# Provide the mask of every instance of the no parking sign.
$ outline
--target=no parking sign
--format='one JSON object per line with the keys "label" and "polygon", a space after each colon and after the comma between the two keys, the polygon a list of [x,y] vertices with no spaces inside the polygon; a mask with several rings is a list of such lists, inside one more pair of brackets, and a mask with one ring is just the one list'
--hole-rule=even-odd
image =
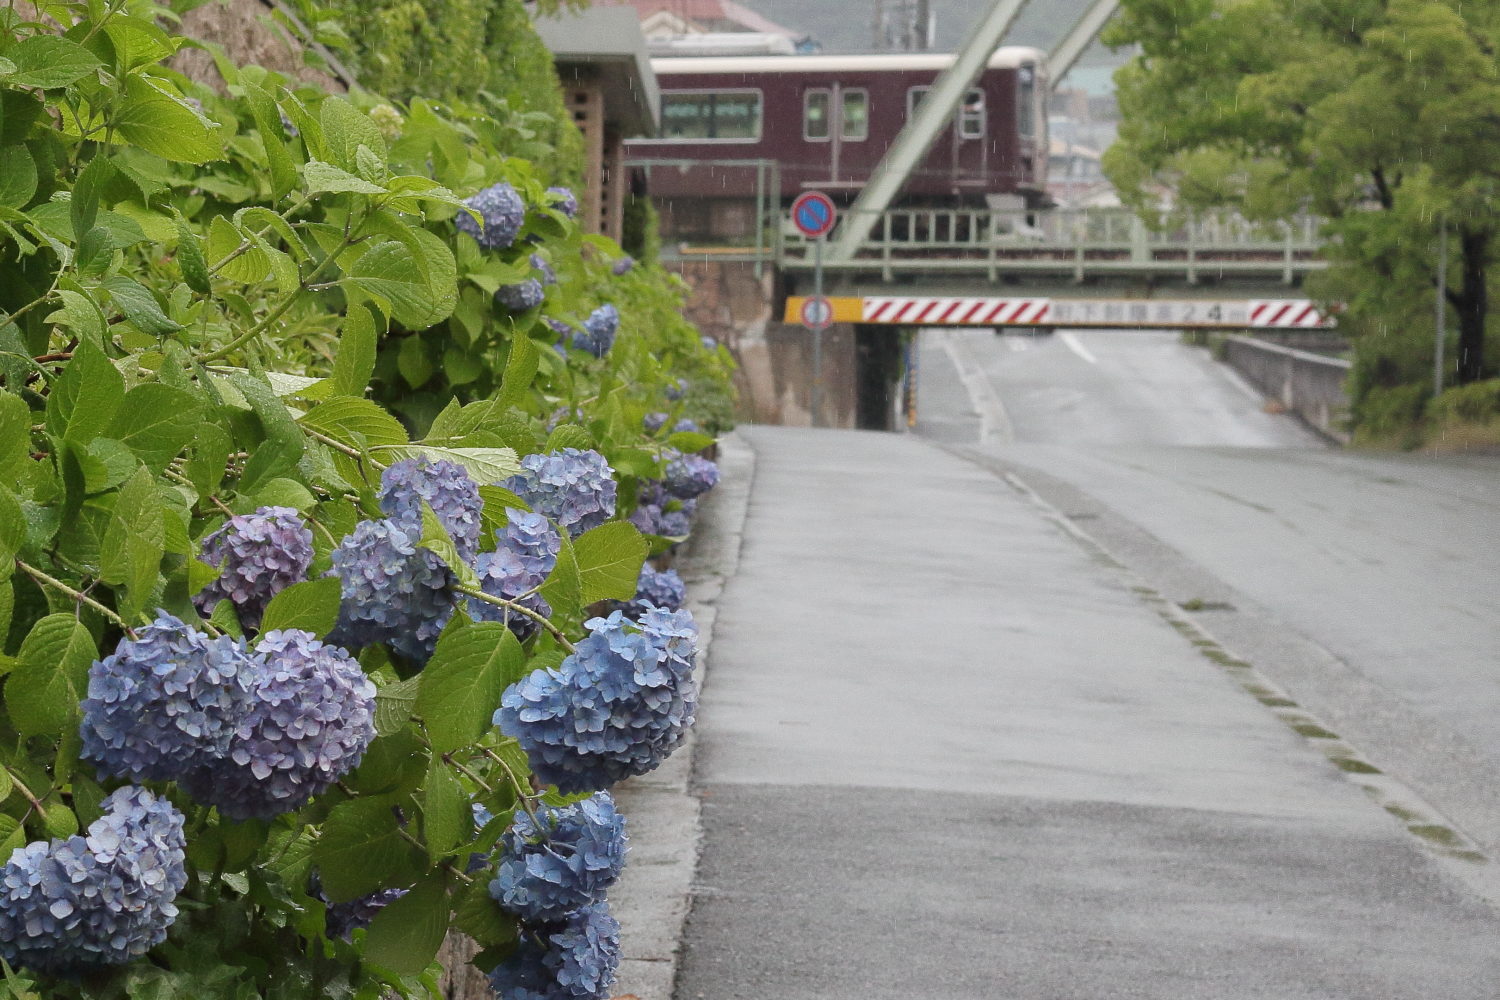
{"label": "no parking sign", "polygon": [[816,239],[827,235],[833,229],[836,219],[836,209],[830,197],[823,193],[814,191],[802,194],[794,202],[791,209],[792,220],[797,229],[807,238]]}

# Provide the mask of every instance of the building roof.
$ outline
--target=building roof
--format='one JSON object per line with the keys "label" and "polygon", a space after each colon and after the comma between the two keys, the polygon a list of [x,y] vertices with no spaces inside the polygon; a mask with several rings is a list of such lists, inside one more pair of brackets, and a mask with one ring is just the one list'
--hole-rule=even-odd
{"label": "building roof", "polygon": [[565,84],[571,79],[599,81],[605,97],[605,120],[617,125],[625,136],[654,136],[658,125],[658,87],[635,12],[627,7],[592,7],[577,13],[562,13],[553,17],[539,17],[535,22],[537,34],[552,53],[560,77]]}
{"label": "building roof", "polygon": [[731,0],[606,0],[608,4],[632,7],[641,21],[660,13],[664,12],[683,22],[695,25],[703,31],[734,30],[782,35],[795,40],[802,38],[806,34],[779,25],[755,11]]}

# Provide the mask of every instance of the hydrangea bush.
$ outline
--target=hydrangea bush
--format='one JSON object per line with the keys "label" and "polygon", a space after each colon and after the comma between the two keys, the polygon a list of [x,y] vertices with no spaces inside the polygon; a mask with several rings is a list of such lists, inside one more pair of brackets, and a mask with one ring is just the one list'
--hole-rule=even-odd
{"label": "hydrangea bush", "polygon": [[[474,937],[497,987],[545,996],[608,997],[619,945],[605,897],[624,857],[623,823],[605,789],[671,753],[693,718],[696,631],[665,563],[691,527],[693,500],[663,485],[709,478],[700,464],[681,477],[672,463],[705,456],[722,421],[667,392],[672,381],[727,382],[727,370],[677,314],[678,291],[648,262],[613,275],[621,248],[579,229],[577,202],[525,159],[527,121],[500,108],[323,94],[265,70],[220,64],[229,92],[199,86],[164,65],[183,42],[153,6],[58,1],[36,22],[22,7],[0,19],[0,729],[0,957],[12,966],[11,988],[68,1000],[169,996],[244,998],[436,996],[436,952],[449,927]],[[518,312],[496,295],[534,280],[544,297]],[[575,330],[582,341],[557,354],[549,322]]]}

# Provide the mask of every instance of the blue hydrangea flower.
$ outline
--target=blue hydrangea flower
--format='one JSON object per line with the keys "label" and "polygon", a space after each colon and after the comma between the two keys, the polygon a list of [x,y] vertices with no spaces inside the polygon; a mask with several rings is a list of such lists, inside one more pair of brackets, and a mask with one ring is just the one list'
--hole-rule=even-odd
{"label": "blue hydrangea flower", "polygon": [[545,257],[533,252],[529,259],[532,268],[539,272],[541,283],[546,287],[557,283],[557,275]]}
{"label": "blue hydrangea flower", "polygon": [[270,818],[299,808],[357,766],[374,735],[375,686],[345,650],[321,642],[310,633],[299,630],[276,630],[263,635],[254,650],[258,670],[252,700],[235,727],[229,745],[219,758],[203,761],[181,780],[184,787],[198,802],[214,806],[229,819]]}
{"label": "blue hydrangea flower", "polygon": [[228,599],[238,611],[241,623],[248,628],[258,628],[264,609],[274,595],[287,586],[305,579],[313,558],[313,535],[304,521],[292,507],[260,507],[253,514],[232,516],[222,527],[204,537],[201,543],[201,557],[204,562],[220,568],[220,577],[207,585],[194,599],[198,608],[207,615],[221,599]]}
{"label": "blue hydrangea flower", "polygon": [[653,770],[680,742],[693,720],[697,692],[692,673],[697,631],[689,612],[647,608],[634,623],[618,612],[585,623],[591,632],[556,669],[539,669],[507,689],[493,721],[504,733],[520,742],[537,777],[566,793],[601,790],[624,778]]}
{"label": "blue hydrangea flower", "polygon": [[[555,566],[562,539],[548,520],[539,514],[507,509],[507,527],[496,532],[497,549],[477,557],[476,570],[485,593],[516,602],[544,616],[551,615],[551,607],[537,594],[520,597],[543,583]],[[523,641],[540,626],[528,616],[470,597],[469,612],[473,620],[502,621]]]}
{"label": "blue hydrangea flower", "polygon": [[535,818],[523,811],[516,812],[514,826],[501,837],[497,877],[489,883],[490,894],[502,907],[530,923],[548,923],[565,920],[570,912],[589,904],[603,902],[608,888],[616,881],[624,865],[627,842],[624,817],[617,812],[610,793],[602,791],[578,803],[560,808],[540,807]]}
{"label": "blue hydrangea flower", "polygon": [[612,264],[611,271],[616,276],[622,276],[632,270],[636,263],[633,257],[627,255],[618,259]]}
{"label": "blue hydrangea flower", "polygon": [[675,509],[663,509],[658,522],[659,529],[658,534],[664,537],[675,538],[682,538],[688,536],[692,529],[692,520],[696,507],[696,500],[682,501],[681,506]]}
{"label": "blue hydrangea flower", "polygon": [[686,393],[689,387],[688,380],[677,378],[671,381],[664,389],[664,394],[668,400],[676,402],[681,399]]}
{"label": "blue hydrangea flower", "polygon": [[686,602],[686,587],[678,573],[673,569],[658,571],[648,563],[643,566],[639,577],[637,590],[633,603],[640,606],[652,606],[675,610],[680,609]]}
{"label": "blue hydrangea flower", "polygon": [[573,537],[606,522],[614,515],[617,488],[612,469],[597,451],[566,448],[559,451],[525,456],[521,461],[523,472],[499,484],[524,499],[534,511],[554,521]]}
{"label": "blue hydrangea flower", "polygon": [[420,534],[391,520],[361,522],[332,552],[333,573],[341,579],[341,600],[339,622],[330,640],[339,645],[360,646],[381,641],[406,658],[422,664],[430,659],[438,637],[452,613],[457,597],[454,575],[433,552],[416,546]]}
{"label": "blue hydrangea flower", "polygon": [[127,785],[110,794],[102,803],[104,814],[81,835],[18,847],[0,872],[0,954],[11,964],[46,973],[72,974],[129,962],[163,941],[178,912],[173,902],[185,884],[183,815],[168,801],[139,786]]}
{"label": "blue hydrangea flower", "polygon": [[611,304],[606,304],[594,310],[585,321],[583,330],[573,333],[572,346],[601,359],[612,347],[616,337],[620,320],[618,310]]}
{"label": "blue hydrangea flower", "polygon": [[[644,430],[649,434],[656,434],[665,424],[669,415],[659,411],[646,414],[643,420]],[[677,420],[673,426],[673,433],[682,432],[700,432],[702,428],[694,421],[685,417]]]}
{"label": "blue hydrangea flower", "polygon": [[440,522],[449,533],[461,558],[470,562],[477,552],[482,523],[483,502],[478,491],[478,485],[461,465],[445,460],[431,460],[424,456],[397,462],[382,472],[379,501],[382,512],[421,537],[422,501],[429,503]]}
{"label": "blue hydrangea flower", "polygon": [[696,498],[714,487],[719,479],[718,467],[713,461],[698,455],[683,455],[679,453],[669,461],[664,472],[663,484],[666,491],[673,496],[685,500]]}
{"label": "blue hydrangea flower", "polygon": [[700,342],[704,349],[711,352],[717,351],[719,344],[716,338],[708,335],[701,335]]}
{"label": "blue hydrangea flower", "polygon": [[97,765],[100,774],[133,780],[175,780],[192,761],[223,754],[252,696],[257,668],[241,642],[229,637],[211,638],[163,611],[155,621],[137,630],[137,638],[121,640],[114,653],[91,664],[86,698],[82,701],[81,756]]}
{"label": "blue hydrangea flower", "polygon": [[462,211],[454,218],[458,230],[472,236],[483,249],[503,249],[513,244],[523,224],[526,206],[520,196],[510,184],[502,181],[463,200],[465,205],[479,212],[483,220],[482,224],[475,221],[468,212]]}
{"label": "blue hydrangea flower", "polygon": [[517,950],[490,974],[489,981],[499,1000],[571,1000],[577,998],[605,999],[614,980],[619,961],[619,924],[610,913],[606,903],[596,903],[572,913],[564,924],[552,927],[524,928]]}
{"label": "blue hydrangea flower", "polygon": [[555,208],[570,219],[575,217],[578,211],[579,205],[575,195],[569,188],[558,186],[549,187],[546,191],[551,207]]}
{"label": "blue hydrangea flower", "polygon": [[368,928],[380,911],[407,894],[409,890],[396,888],[383,890],[345,902],[327,904],[325,914],[325,934],[329,939],[337,937],[350,941],[355,930]]}
{"label": "blue hydrangea flower", "polygon": [[513,312],[523,312],[538,306],[546,299],[542,282],[535,278],[528,277],[519,283],[499,286],[494,297],[501,306]]}

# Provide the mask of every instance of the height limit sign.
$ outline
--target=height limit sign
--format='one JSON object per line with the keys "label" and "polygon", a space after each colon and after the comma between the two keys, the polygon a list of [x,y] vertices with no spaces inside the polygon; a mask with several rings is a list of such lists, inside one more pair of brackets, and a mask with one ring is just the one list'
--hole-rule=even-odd
{"label": "height limit sign", "polygon": [[833,320],[833,307],[829,298],[821,296],[812,296],[803,300],[800,307],[800,318],[803,325],[809,330],[820,331],[829,327]]}

